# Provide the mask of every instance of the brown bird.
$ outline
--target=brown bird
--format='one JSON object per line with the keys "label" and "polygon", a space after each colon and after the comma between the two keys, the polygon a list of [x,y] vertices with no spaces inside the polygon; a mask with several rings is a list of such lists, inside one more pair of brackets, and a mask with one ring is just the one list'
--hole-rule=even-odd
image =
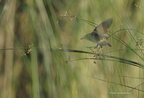
{"label": "brown bird", "polygon": [[106,20],[104,21],[96,27],[95,28],[92,33],[87,34],[82,38],[80,39],[86,39],[93,42],[98,43],[96,44],[102,48],[102,46],[103,46],[107,45],[111,47],[111,45],[108,41],[108,37],[107,36],[108,30],[111,25],[113,21],[112,17],[111,19]]}

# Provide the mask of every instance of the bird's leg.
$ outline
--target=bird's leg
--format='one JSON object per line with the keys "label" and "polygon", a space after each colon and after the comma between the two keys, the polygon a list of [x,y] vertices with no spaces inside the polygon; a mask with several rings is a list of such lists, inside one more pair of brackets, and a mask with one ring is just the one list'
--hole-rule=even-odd
{"label": "bird's leg", "polygon": [[95,57],[98,58],[100,58],[100,56],[102,53],[102,48],[103,50],[102,46],[98,45],[95,47],[96,49]]}
{"label": "bird's leg", "polygon": [[99,49],[100,51],[99,45],[95,46],[94,49],[96,49],[95,52],[94,57],[99,58],[100,58],[99,55]]}

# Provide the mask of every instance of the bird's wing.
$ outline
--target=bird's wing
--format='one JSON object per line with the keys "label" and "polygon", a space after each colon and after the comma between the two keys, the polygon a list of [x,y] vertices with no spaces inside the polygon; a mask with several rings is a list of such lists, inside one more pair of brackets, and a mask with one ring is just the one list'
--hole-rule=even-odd
{"label": "bird's wing", "polygon": [[91,33],[93,36],[93,37],[97,42],[103,39],[108,39],[108,37],[106,37],[106,36],[102,34],[97,32],[98,31],[94,31]]}
{"label": "bird's wing", "polygon": [[100,39],[101,41],[101,36],[98,36],[100,35],[96,32],[98,31],[94,31],[91,33],[94,39],[98,42]]}
{"label": "bird's wing", "polygon": [[93,31],[92,34],[94,36],[95,40],[100,41],[98,40],[104,39],[108,39],[107,35],[106,37],[105,34],[100,33],[96,31]]}
{"label": "bird's wing", "polygon": [[108,30],[111,25],[113,21],[113,19],[111,18],[109,19],[104,21],[95,28],[94,31],[98,31],[96,32],[104,34],[108,33]]}

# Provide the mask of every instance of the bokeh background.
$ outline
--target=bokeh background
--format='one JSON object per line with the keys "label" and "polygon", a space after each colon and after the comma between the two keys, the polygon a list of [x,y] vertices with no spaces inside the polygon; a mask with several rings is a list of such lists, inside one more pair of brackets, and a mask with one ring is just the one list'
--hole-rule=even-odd
{"label": "bokeh background", "polygon": [[[144,75],[143,66],[144,61],[143,56],[143,36],[144,28],[143,30],[144,18],[143,20],[144,12],[144,0],[71,0],[0,0],[0,98],[123,98],[143,98],[144,94],[143,73]],[[109,36],[109,41],[113,47],[104,46],[99,52],[105,55],[121,58],[124,60],[130,60],[131,63],[120,62],[117,60],[113,61],[102,56],[96,58],[95,54],[82,53],[80,51],[94,52],[98,52],[94,49],[91,50],[87,47],[97,45],[86,40],[79,40],[86,34],[91,32],[95,28],[87,23],[89,23],[88,21],[95,23],[95,26],[99,24],[103,21],[108,19],[112,17],[114,21],[109,30],[110,38]],[[81,50],[78,52],[63,51],[68,49],[75,50]],[[133,66],[137,64],[141,66]]]}

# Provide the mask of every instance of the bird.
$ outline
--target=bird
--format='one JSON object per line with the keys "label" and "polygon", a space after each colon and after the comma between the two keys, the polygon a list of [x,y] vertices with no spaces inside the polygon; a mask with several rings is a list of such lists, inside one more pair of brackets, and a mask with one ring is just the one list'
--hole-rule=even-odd
{"label": "bird", "polygon": [[97,26],[95,28],[92,32],[87,34],[83,37],[80,39],[85,39],[93,42],[97,44],[98,47],[99,45],[102,49],[102,46],[106,46],[107,45],[111,47],[113,46],[108,42],[108,35],[107,37],[109,27],[110,27],[113,21],[113,19],[111,18],[109,19],[108,19],[104,21]]}

